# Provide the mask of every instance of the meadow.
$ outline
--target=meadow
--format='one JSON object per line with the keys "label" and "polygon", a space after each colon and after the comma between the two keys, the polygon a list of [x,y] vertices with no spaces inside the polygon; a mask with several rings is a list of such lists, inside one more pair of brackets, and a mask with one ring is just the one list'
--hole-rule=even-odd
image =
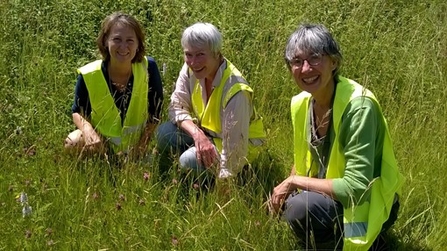
{"label": "meadow", "polygon": [[[108,0],[100,1],[2,0],[0,4],[0,158],[0,250],[294,250],[300,248],[287,225],[267,215],[264,202],[272,187],[288,174],[293,159],[291,138],[290,99],[299,92],[284,63],[283,52],[287,38],[301,22],[323,23],[331,30],[341,47],[344,58],[341,73],[371,89],[380,101],[388,121],[400,169],[406,178],[398,221],[386,236],[393,250],[444,250],[447,245],[447,184],[445,172],[447,165],[447,14],[447,3],[443,0],[356,0],[288,1],[230,0],[226,1],[174,0]],[[255,102],[265,121],[269,136],[264,154],[252,168],[248,182],[243,185],[233,184],[230,200],[223,200],[216,191],[205,192],[195,189],[194,184],[181,180],[174,167],[167,180],[159,179],[156,159],[150,163],[130,162],[119,166],[100,158],[78,159],[63,152],[63,140],[74,127],[70,116],[77,68],[98,58],[95,42],[102,18],[118,9],[138,17],[145,29],[148,54],[156,59],[163,76],[166,104],[183,61],[180,39],[183,29],[198,21],[212,22],[220,29],[224,37],[224,55],[240,69],[255,90]],[[22,191],[27,193],[32,212],[24,218],[18,197]]]}

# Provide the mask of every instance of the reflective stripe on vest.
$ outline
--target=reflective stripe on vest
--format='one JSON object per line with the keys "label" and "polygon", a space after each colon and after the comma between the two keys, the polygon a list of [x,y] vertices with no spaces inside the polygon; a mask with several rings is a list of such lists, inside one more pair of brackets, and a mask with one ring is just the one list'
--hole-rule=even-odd
{"label": "reflective stripe on vest", "polygon": [[[191,97],[193,110],[200,123],[200,126],[218,134],[222,133],[221,122],[221,112],[227,105],[229,101],[236,94],[241,91],[245,91],[250,93],[250,99],[252,99],[253,91],[250,86],[247,85],[241,74],[230,61],[226,60],[227,68],[224,70],[220,84],[214,89],[209,99],[207,104],[204,104],[202,97],[202,88],[198,80],[195,82],[193,92]],[[253,115],[250,120],[249,131],[249,138],[253,139],[257,138],[262,139],[266,137],[262,122],[262,118],[257,113],[255,108],[253,108]],[[230,76],[236,79],[238,83],[233,84],[228,91],[224,95],[224,88]],[[218,138],[214,138],[214,142],[219,152],[222,152],[222,140]],[[249,153],[251,150],[249,145],[249,147]]]}
{"label": "reflective stripe on vest", "polygon": [[115,152],[123,151],[127,151],[129,147],[136,144],[140,137],[146,122],[148,114],[147,105],[148,82],[147,61],[145,57],[142,62],[132,64],[132,71],[134,78],[132,93],[127,112],[123,124],[121,122],[120,111],[116,106],[107,83],[101,69],[102,60],[98,60],[90,63],[78,69],[78,73],[82,74],[85,83],[87,88],[92,109],[91,116],[91,122],[93,126],[98,132],[112,143],[112,147]]}
{"label": "reflective stripe on vest", "polygon": [[[363,199],[361,204],[345,205],[344,212],[344,241],[343,250],[368,250],[380,232],[383,224],[389,217],[394,198],[395,193],[399,194],[404,178],[398,170],[396,161],[386,120],[382,117],[385,127],[385,133],[382,153],[381,176],[374,178],[369,186],[371,192],[369,198]],[[337,83],[335,97],[333,107],[333,123],[335,134],[334,140],[329,158],[326,178],[332,179],[344,177],[345,161],[343,150],[339,144],[338,132],[343,114],[347,106],[352,99],[359,97],[367,97],[374,101],[381,112],[381,108],[373,94],[369,91],[350,79],[339,77],[339,82]],[[308,148],[307,127],[310,123],[307,116],[311,95],[305,91],[292,98],[291,106],[292,120],[294,132],[294,162],[297,175],[316,177],[318,173],[318,166],[313,164],[311,154]]]}

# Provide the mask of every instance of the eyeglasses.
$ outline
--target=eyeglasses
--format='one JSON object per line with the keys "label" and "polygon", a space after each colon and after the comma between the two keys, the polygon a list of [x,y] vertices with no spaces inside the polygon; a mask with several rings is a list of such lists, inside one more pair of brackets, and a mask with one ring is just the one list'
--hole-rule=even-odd
{"label": "eyeglasses", "polygon": [[289,61],[290,66],[300,68],[304,65],[304,61],[308,61],[306,62],[311,66],[315,66],[319,65],[322,61],[324,54],[312,54],[311,56],[305,59],[303,59],[296,57]]}

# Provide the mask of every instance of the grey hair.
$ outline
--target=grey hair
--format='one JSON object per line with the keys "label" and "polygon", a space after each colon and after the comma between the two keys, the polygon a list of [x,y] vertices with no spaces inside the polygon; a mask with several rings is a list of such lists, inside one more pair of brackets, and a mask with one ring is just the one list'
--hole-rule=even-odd
{"label": "grey hair", "polygon": [[284,58],[289,69],[291,69],[290,62],[296,55],[300,51],[306,53],[326,54],[336,63],[336,67],[333,72],[333,76],[337,76],[340,67],[343,59],[338,44],[335,40],[332,35],[329,31],[324,25],[320,24],[301,24],[291,35],[288,40],[285,50],[284,54]]}
{"label": "grey hair", "polygon": [[213,24],[207,23],[198,22],[190,26],[184,30],[181,40],[181,44],[183,48],[189,47],[204,48],[208,48],[215,54],[220,54],[222,47],[223,39],[222,35],[219,31]]}

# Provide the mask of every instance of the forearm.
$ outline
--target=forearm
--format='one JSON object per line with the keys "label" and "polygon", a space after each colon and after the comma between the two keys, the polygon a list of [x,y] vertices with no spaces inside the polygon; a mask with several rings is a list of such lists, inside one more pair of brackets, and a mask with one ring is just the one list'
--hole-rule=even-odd
{"label": "forearm", "polygon": [[319,193],[325,194],[336,200],[336,197],[333,191],[333,186],[332,179],[323,179],[313,178],[301,176],[294,175],[289,177],[290,191],[293,191],[298,189],[307,191],[311,191]]}
{"label": "forearm", "polygon": [[77,113],[73,113],[72,115],[73,121],[77,128],[83,132],[90,131],[94,131],[94,129],[91,123],[82,116],[81,114]]}
{"label": "forearm", "polygon": [[181,129],[193,138],[196,143],[199,139],[199,138],[206,137],[206,136],[203,130],[199,127],[191,120],[184,120],[176,124],[179,126],[180,130]]}

